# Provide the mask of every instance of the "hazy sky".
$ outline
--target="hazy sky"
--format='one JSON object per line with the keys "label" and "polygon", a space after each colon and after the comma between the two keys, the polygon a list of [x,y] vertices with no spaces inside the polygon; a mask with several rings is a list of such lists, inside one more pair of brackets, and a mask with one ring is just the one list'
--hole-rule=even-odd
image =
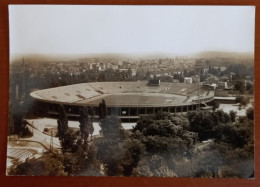
{"label": "hazy sky", "polygon": [[245,52],[254,52],[254,38],[255,8],[252,6],[82,6],[34,5],[11,5],[9,8],[10,30],[10,53],[37,53],[41,54],[50,53],[144,53],[160,52],[171,53],[194,53],[192,52],[219,50]]}

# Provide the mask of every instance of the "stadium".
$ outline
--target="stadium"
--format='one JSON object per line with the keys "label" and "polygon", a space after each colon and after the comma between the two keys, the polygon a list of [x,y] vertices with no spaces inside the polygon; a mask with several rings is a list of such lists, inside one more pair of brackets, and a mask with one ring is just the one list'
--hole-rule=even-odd
{"label": "stadium", "polygon": [[84,83],[46,89],[34,91],[30,93],[36,104],[35,110],[41,114],[46,114],[49,116],[57,117],[59,105],[63,105],[69,118],[79,118],[79,109],[81,106],[92,107],[96,118],[97,117],[99,104],[103,99],[105,100],[109,115],[116,115],[123,119],[138,119],[140,115],[156,113],[159,111],[163,112],[180,113],[185,113],[189,111],[198,110],[198,108],[209,109],[207,103],[211,102],[214,98],[214,91],[199,88],[198,84],[175,83],[163,82],[158,81],[158,84],[151,84],[147,81],[139,81],[135,82],[100,82]]}

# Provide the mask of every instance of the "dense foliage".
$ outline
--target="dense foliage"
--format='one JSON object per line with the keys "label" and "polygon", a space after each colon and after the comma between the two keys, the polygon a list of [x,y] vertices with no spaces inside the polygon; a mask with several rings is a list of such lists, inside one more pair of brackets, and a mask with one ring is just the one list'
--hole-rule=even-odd
{"label": "dense foliage", "polygon": [[123,175],[126,176],[130,176],[134,167],[136,166],[139,160],[144,148],[142,144],[141,144],[139,140],[134,138],[125,131],[122,127],[120,119],[114,116],[108,116],[100,122],[101,129],[100,133],[104,136],[97,140],[95,144],[97,148],[97,158],[104,164],[106,174],[110,176],[119,176]]}
{"label": "dense foliage", "polygon": [[176,172],[175,167],[179,161],[181,162],[190,157],[194,154],[194,146],[197,141],[197,133],[191,132],[187,130],[189,127],[189,123],[186,117],[182,116],[177,116],[173,114],[167,113],[158,113],[155,115],[149,115],[141,117],[141,118],[137,124],[133,129],[133,136],[140,140],[145,146],[145,151],[139,163],[134,171],[134,175],[139,176],[167,176],[171,177],[178,176]]}
{"label": "dense foliage", "polygon": [[203,110],[190,112],[186,115],[180,115],[160,112],[150,115],[142,115],[132,130],[124,130],[120,119],[116,116],[107,116],[105,102],[102,101],[99,112],[103,110],[102,117],[100,121],[100,137],[96,138],[90,142],[88,137],[92,130],[93,119],[90,115],[91,111],[85,108],[80,108],[80,123],[79,130],[74,130],[69,128],[64,108],[61,105],[58,126],[60,130],[59,135],[62,149],[62,153],[58,156],[52,155],[47,155],[38,159],[28,159],[23,163],[15,162],[8,173],[12,175],[91,175],[95,176],[99,175],[118,176],[149,176],[174,177],[252,177],[254,173],[254,108],[247,108],[246,116],[239,118],[234,110],[227,114],[221,110],[209,112]]}
{"label": "dense foliage", "polygon": [[[208,151],[204,151],[202,155],[206,153],[210,155],[206,158],[215,158],[214,161],[210,161],[203,164],[208,167],[200,170],[199,175],[206,176],[210,173],[211,177],[252,177],[254,172],[254,122],[252,117],[253,109],[248,109],[247,117],[237,117],[235,113],[231,111],[229,115],[220,110],[211,113],[202,111],[198,112],[193,112],[188,114],[188,118],[190,122],[190,130],[198,133],[200,140],[214,139],[216,141],[209,148],[208,146]],[[218,154],[218,158],[211,154],[212,152],[216,152],[215,155]],[[212,165],[215,166],[209,169],[208,165]],[[247,169],[242,169],[246,165]]]}
{"label": "dense foliage", "polygon": [[9,175],[16,175],[35,176],[63,176],[67,174],[64,171],[64,167],[62,163],[58,157],[54,155],[49,155],[51,154],[43,156],[39,159],[31,158],[33,159],[28,159],[23,163],[16,160],[11,167],[9,171]]}
{"label": "dense foliage", "polygon": [[64,166],[64,171],[68,173],[68,175],[75,175],[84,171],[86,175],[100,175],[99,170],[99,163],[96,159],[96,148],[89,144],[89,134],[93,134],[94,129],[93,124],[93,117],[90,117],[89,114],[88,109],[84,107],[80,108],[79,129],[81,130],[74,130],[68,127],[68,121],[63,107],[61,106],[59,114],[58,125],[58,133],[60,141],[63,154],[62,153],[61,160]]}

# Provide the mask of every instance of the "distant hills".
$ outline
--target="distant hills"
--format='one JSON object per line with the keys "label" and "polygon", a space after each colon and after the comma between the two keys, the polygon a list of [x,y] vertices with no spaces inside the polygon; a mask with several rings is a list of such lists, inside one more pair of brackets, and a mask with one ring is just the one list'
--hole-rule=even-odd
{"label": "distant hills", "polygon": [[232,52],[212,51],[203,51],[201,52],[189,54],[171,53],[139,53],[135,54],[129,53],[106,53],[84,54],[17,54],[10,56],[10,58],[11,62],[15,62],[20,61],[24,58],[26,62],[32,61],[34,62],[63,61],[67,61],[85,58],[109,58],[130,59],[145,59],[166,58],[173,58],[181,56],[192,58],[208,58],[206,59],[215,58],[225,58],[246,59],[253,59],[254,57],[254,53],[246,52]]}
{"label": "distant hills", "polygon": [[199,58],[242,58],[249,59],[254,58],[254,54],[253,52],[249,53],[251,52],[229,52],[213,51],[205,51],[197,53],[196,53],[191,56],[193,56]]}

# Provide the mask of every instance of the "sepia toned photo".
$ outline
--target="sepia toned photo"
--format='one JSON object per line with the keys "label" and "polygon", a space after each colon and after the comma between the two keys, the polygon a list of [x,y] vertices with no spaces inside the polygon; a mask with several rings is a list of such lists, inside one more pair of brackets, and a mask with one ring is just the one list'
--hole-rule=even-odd
{"label": "sepia toned photo", "polygon": [[7,176],[104,176],[137,177],[249,178],[255,178],[254,166],[254,60],[255,6],[126,6],[82,5],[9,5],[10,59],[8,133],[6,172]]}

